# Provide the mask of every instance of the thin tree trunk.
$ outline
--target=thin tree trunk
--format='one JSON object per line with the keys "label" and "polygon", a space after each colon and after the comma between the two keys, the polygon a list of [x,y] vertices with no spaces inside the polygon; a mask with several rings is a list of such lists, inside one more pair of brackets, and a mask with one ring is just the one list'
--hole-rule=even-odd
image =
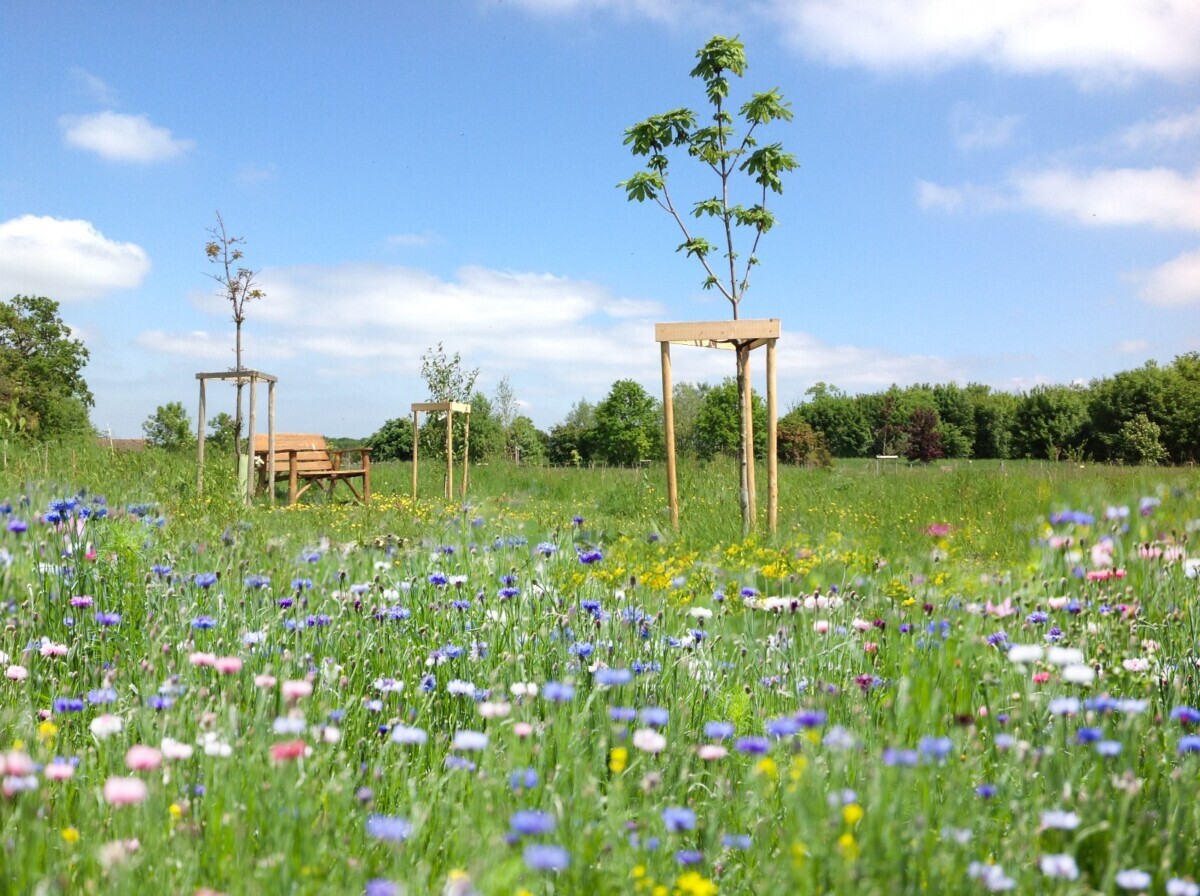
{"label": "thin tree trunk", "polygon": [[743,535],[749,535],[753,528],[753,520],[750,511],[749,472],[750,457],[746,444],[747,430],[746,423],[747,415],[745,387],[748,349],[739,343],[735,349],[737,368],[737,386],[740,439],[738,456],[739,460],[739,504],[741,512]]}

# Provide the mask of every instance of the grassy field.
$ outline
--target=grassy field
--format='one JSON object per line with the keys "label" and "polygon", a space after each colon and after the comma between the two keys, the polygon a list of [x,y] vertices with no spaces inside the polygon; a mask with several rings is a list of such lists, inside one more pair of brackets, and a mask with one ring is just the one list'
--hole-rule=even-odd
{"label": "grassy field", "polygon": [[474,468],[466,501],[441,501],[441,471],[422,466],[421,501],[410,498],[408,465],[377,465],[370,505],[314,500],[294,508],[239,504],[228,460],[213,459],[197,498],[194,460],[88,449],[9,449],[0,457],[0,573],[6,625],[0,639],[1,888],[6,892],[597,894],[1106,892],[1196,893],[1200,815],[1193,793],[1200,765],[1195,529],[1200,526],[1200,484],[1195,471],[1017,463],[959,463],[922,469],[841,463],[833,471],[782,470],[779,533],[742,537],[732,464],[681,469],[682,528],[669,530],[662,470]]}

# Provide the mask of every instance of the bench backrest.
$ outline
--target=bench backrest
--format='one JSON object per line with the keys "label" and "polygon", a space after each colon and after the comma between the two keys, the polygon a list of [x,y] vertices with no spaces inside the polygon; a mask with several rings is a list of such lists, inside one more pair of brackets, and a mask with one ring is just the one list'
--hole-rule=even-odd
{"label": "bench backrest", "polygon": [[[325,438],[321,435],[313,434],[305,434],[275,433],[275,457],[276,475],[287,474],[291,453],[295,452],[296,465],[298,474],[328,471],[333,469]],[[254,452],[265,464],[269,437],[264,434],[256,434],[254,440]]]}

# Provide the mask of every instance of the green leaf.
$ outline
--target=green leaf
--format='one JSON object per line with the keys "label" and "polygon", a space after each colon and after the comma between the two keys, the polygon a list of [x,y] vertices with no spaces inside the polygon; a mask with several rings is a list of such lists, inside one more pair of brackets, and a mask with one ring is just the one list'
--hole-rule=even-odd
{"label": "green leaf", "polygon": [[719,198],[715,197],[695,203],[693,210],[694,216],[698,218],[705,215],[712,216],[720,216],[724,214],[724,205]]}
{"label": "green leaf", "polygon": [[663,187],[663,180],[661,174],[651,171],[639,171],[629,179],[618,184],[618,188],[626,189],[628,201],[644,201],[648,199],[655,199]]}
{"label": "green leaf", "polygon": [[778,193],[782,192],[781,174],[800,166],[792,154],[784,152],[780,144],[776,143],[755,150],[741,165],[739,169],[753,176],[757,183]]}
{"label": "green leaf", "polygon": [[686,251],[686,255],[690,256],[694,255],[701,259],[708,255],[714,248],[707,240],[702,237],[696,237],[688,240],[678,246],[676,251]]}
{"label": "green leaf", "polygon": [[793,115],[790,109],[791,104],[784,101],[782,96],[776,88],[768,92],[754,94],[751,99],[744,104],[740,111],[742,116],[748,121],[755,124],[763,124],[775,120],[792,121]]}

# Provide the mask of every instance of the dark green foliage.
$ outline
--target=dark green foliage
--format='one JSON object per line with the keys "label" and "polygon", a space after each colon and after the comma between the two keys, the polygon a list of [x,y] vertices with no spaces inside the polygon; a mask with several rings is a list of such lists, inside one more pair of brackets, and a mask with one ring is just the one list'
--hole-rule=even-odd
{"label": "dark green foliage", "polygon": [[[741,439],[740,431],[738,388],[735,378],[727,378],[718,386],[709,389],[704,393],[695,427],[695,442],[699,456],[703,458],[710,458],[719,454],[736,458]],[[755,455],[759,457],[765,456],[767,418],[765,402],[757,393],[752,393],[752,417]]]}
{"label": "dark green foliage", "polygon": [[607,397],[595,409],[595,444],[600,457],[612,464],[631,465],[660,454],[661,433],[658,404],[641,385],[631,380],[620,380],[614,383]]}
{"label": "dark green foliage", "polygon": [[0,428],[5,436],[24,435],[45,439],[84,434],[91,430],[86,410],[95,402],[81,373],[90,355],[82,342],[71,338],[71,332],[58,315],[58,303],[48,298],[18,295],[9,302],[0,302]]}
{"label": "dark green foliage", "polygon": [[507,449],[509,457],[522,463],[542,463],[546,460],[548,436],[536,428],[533,422],[528,416],[521,415],[514,418],[507,432]]}
{"label": "dark green foliage", "polygon": [[1038,386],[1023,396],[1014,419],[1014,445],[1017,456],[1055,460],[1083,455],[1088,420],[1087,395],[1083,389],[1071,386]]}
{"label": "dark green foliage", "polygon": [[553,427],[547,437],[547,455],[550,463],[558,465],[571,465],[578,466],[596,459],[595,430],[595,407],[582,399],[572,407],[565,420]]}
{"label": "dark green foliage", "polygon": [[211,419],[208,423],[210,431],[206,438],[206,443],[220,450],[233,451],[237,435],[237,424],[234,417],[225,412],[221,412]]}
{"label": "dark green foliage", "polygon": [[873,439],[871,426],[866,416],[863,402],[857,397],[849,396],[832,386],[821,382],[807,390],[810,400],[796,409],[796,413],[817,432],[821,433],[834,456],[847,458],[868,456]]}
{"label": "dark green foliage", "polygon": [[1117,456],[1122,462],[1134,465],[1157,465],[1167,461],[1168,456],[1160,441],[1161,428],[1143,413],[1137,413],[1123,424],[1116,442]]}
{"label": "dark green foliage", "polygon": [[816,431],[794,411],[778,421],[777,436],[778,459],[784,463],[813,467],[830,468],[833,464],[833,457],[822,434]]}
{"label": "dark green foliage", "polygon": [[195,445],[195,436],[188,414],[181,402],[171,402],[158,408],[143,424],[143,429],[148,445],[170,451],[179,451]]}
{"label": "dark green foliage", "polygon": [[371,457],[373,461],[390,461],[395,460],[412,461],[413,433],[413,423],[410,417],[400,417],[387,420],[366,442],[372,449]]}

